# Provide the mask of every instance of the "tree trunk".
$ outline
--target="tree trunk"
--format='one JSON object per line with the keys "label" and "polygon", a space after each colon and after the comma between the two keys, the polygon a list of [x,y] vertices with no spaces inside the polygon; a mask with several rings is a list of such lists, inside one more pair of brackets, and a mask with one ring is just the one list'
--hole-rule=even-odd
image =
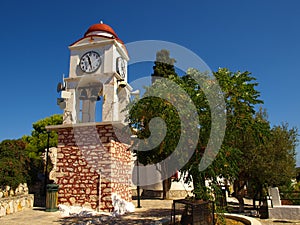
{"label": "tree trunk", "polygon": [[255,193],[252,200],[253,208],[254,209],[256,209],[256,203],[257,193]]}
{"label": "tree trunk", "polygon": [[239,213],[244,212],[244,204],[243,195],[238,194],[236,197],[239,202]]}
{"label": "tree trunk", "polygon": [[239,203],[239,213],[244,212],[244,199],[243,201],[244,195],[244,190],[245,182],[237,180],[235,181],[234,182],[234,197],[236,197]]}
{"label": "tree trunk", "polygon": [[170,199],[170,194],[171,182],[171,178],[169,178],[164,180],[163,180],[162,184],[163,188],[163,199]]}

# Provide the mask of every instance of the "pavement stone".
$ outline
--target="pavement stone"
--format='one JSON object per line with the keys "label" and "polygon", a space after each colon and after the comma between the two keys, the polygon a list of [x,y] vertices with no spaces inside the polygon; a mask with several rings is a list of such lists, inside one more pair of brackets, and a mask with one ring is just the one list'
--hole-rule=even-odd
{"label": "pavement stone", "polygon": [[0,218],[0,224],[3,225],[59,225],[58,219],[60,214],[60,212],[47,212],[42,208],[34,208],[32,209],[27,209],[23,210],[23,211],[8,215],[5,216]]}
{"label": "pavement stone", "polygon": [[300,225],[300,221],[294,221],[286,220],[266,219],[256,219],[260,222],[261,222],[262,225]]}
{"label": "pavement stone", "polygon": [[[133,225],[141,225],[139,224],[148,225],[163,225],[168,224],[170,219],[171,215],[172,200],[161,200],[159,199],[155,200],[141,200],[141,204],[142,208],[136,208],[134,213],[127,214],[119,217],[100,216],[88,217],[74,217],[62,218],[59,211],[55,212],[45,212],[43,208],[26,209],[20,212],[13,214],[8,215],[0,218],[0,225],[90,225],[95,224],[116,225],[120,224]],[[257,219],[263,225],[300,225],[300,221],[284,221],[274,220],[266,219],[268,220]],[[136,206],[136,202],[134,199],[133,202]]]}
{"label": "pavement stone", "polygon": [[[166,224],[166,218],[171,218],[171,212],[172,200],[142,200],[141,203],[142,208],[136,208],[134,213],[126,214],[122,216],[118,217],[99,216],[89,217],[72,217],[62,218],[59,211],[55,212],[47,212],[42,208],[25,209],[23,211],[8,215],[0,218],[0,225],[78,225],[101,224],[109,225],[126,224],[130,225],[145,224],[150,224],[148,225],[157,224]],[[132,202],[136,205],[136,201]]]}

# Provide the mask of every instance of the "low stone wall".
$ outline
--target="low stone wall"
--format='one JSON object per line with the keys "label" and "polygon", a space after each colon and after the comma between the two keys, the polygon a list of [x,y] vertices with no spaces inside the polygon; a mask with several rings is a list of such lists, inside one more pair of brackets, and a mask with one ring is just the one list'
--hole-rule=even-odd
{"label": "low stone wall", "polygon": [[272,219],[277,219],[294,220],[300,220],[300,206],[298,205],[286,205],[284,206],[274,206],[273,208],[269,208],[269,218]]}
{"label": "low stone wall", "polygon": [[25,195],[21,195],[14,197],[10,197],[0,198],[0,217],[20,211],[21,211],[27,208],[31,208],[33,207],[34,199],[34,195],[32,194],[29,194]]}

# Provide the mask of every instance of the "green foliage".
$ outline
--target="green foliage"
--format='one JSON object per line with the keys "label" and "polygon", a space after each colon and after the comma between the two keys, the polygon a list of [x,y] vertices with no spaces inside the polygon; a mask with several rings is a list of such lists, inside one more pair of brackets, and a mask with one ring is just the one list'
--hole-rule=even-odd
{"label": "green foliage", "polygon": [[29,159],[26,153],[25,148],[25,143],[21,140],[5,140],[0,143],[0,186],[10,185],[14,189],[21,183],[27,182],[29,178],[28,173]]}
{"label": "green foliage", "polygon": [[[23,136],[22,139],[26,144],[26,151],[31,161],[29,173],[33,183],[36,180],[38,173],[43,173],[44,169],[44,166],[42,158],[42,153],[46,150],[47,146],[48,133],[45,126],[52,125],[57,125],[62,124],[62,115],[58,115],[56,114],[33,123],[33,130],[30,136]],[[49,133],[49,147],[56,147],[58,139],[57,134],[54,130]]]}
{"label": "green foliage", "polygon": [[156,56],[156,60],[153,67],[152,82],[153,83],[155,82],[157,78],[168,78],[172,79],[179,76],[177,74],[175,71],[174,62],[175,64],[176,60],[172,58],[170,58],[170,53],[168,50],[164,49],[162,50],[157,52]]}
{"label": "green foliage", "polygon": [[272,152],[270,161],[273,162],[272,168],[272,172],[278,176],[269,177],[269,184],[273,186],[278,186],[288,184],[290,183],[291,179],[295,178],[296,174],[296,162],[295,158],[296,154],[296,145],[298,141],[297,138],[298,134],[298,130],[295,128],[289,128],[287,124],[283,124],[279,126],[274,126],[271,131],[271,141],[272,147],[269,153]]}
{"label": "green foliage", "polygon": [[268,120],[266,111],[260,108],[258,112],[255,111],[255,105],[263,103],[258,99],[261,94],[254,88],[258,85],[253,77],[251,77],[249,72],[239,73],[232,73],[225,69],[221,69],[215,74],[224,92],[227,111],[227,125],[225,138],[223,144],[238,149],[241,153],[241,157],[238,164],[238,180],[243,181],[248,183],[248,194],[255,199],[258,196],[263,197],[264,189],[268,186],[276,186],[288,184],[294,176],[295,162],[295,149],[297,141],[297,129],[293,128],[289,129],[287,124],[271,128]]}
{"label": "green foliage", "polygon": [[[186,89],[197,107],[199,116],[200,130],[198,149],[189,162],[183,169],[193,181],[195,187],[194,192],[197,198],[201,198],[205,199],[207,191],[203,188],[206,179],[211,181],[210,185],[214,190],[214,194],[217,195],[217,187],[221,182],[216,178],[223,178],[227,180],[232,180],[239,175],[240,161],[243,154],[241,137],[244,136],[246,139],[246,129],[250,126],[254,111],[254,106],[262,101],[258,100],[259,94],[254,88],[257,84],[253,82],[255,79],[249,75],[248,71],[243,73],[239,72],[234,73],[226,69],[220,69],[214,74],[218,81],[224,95],[226,107],[227,120],[226,125],[226,131],[222,146],[219,150],[218,154],[211,165],[204,171],[199,171],[199,164],[205,149],[206,149],[211,128],[211,112],[205,94],[202,89],[207,87],[217,99],[220,96],[213,93],[216,89],[212,88],[217,82],[210,80],[208,76],[193,69],[189,69],[187,75],[182,78],[190,87]],[[203,84],[201,90],[198,84],[189,77],[191,73],[203,77]],[[223,113],[220,110],[219,114]]]}
{"label": "green foliage", "polygon": [[[153,68],[154,70],[152,77],[159,77],[167,79],[152,79],[154,85],[146,88],[145,97],[136,104],[132,103],[128,119],[133,128],[137,128],[137,134],[140,139],[145,139],[152,136],[149,126],[151,119],[159,117],[164,121],[167,127],[167,132],[165,136],[162,130],[156,129],[157,137],[164,136],[164,140],[151,151],[139,152],[139,160],[144,164],[148,164],[160,162],[171,154],[177,146],[180,135],[183,131],[180,123],[181,119],[174,104],[182,104],[186,101],[191,101],[197,107],[199,136],[196,144],[197,148],[189,161],[181,170],[187,176],[186,182],[194,182],[194,194],[197,199],[210,199],[211,191],[217,196],[220,178],[230,181],[237,181],[236,184],[248,183],[248,193],[254,198],[263,193],[263,188],[269,186],[275,186],[287,184],[295,175],[295,151],[298,132],[296,128],[289,128],[287,124],[271,128],[266,111],[260,108],[257,112],[256,108],[263,102],[257,89],[258,84],[248,71],[242,72],[232,72],[225,68],[219,69],[214,75],[217,81],[211,80],[207,73],[202,73],[194,69],[189,69],[183,77],[178,77],[174,67],[175,59],[171,59],[169,51],[163,50],[157,53],[157,59]],[[209,93],[213,99],[220,99],[221,95],[215,91],[218,84],[221,88],[226,106],[226,129],[225,136],[218,154],[209,167],[203,171],[199,171],[199,165],[206,149],[211,134],[212,112],[218,119],[224,112],[222,107],[211,109],[206,94]],[[183,90],[189,97],[182,95],[178,98],[178,89]],[[211,180],[210,188],[205,187],[205,181]],[[178,155],[178,162],[183,158],[185,153]],[[187,146],[195,140],[189,140]],[[176,84],[172,86],[168,80]],[[200,80],[194,81],[195,76]],[[184,113],[188,116],[188,110]],[[165,97],[172,100],[167,101]]]}
{"label": "green foliage", "polygon": [[[196,108],[199,117],[196,126],[199,130],[199,136],[197,140],[190,140],[186,143],[187,149],[194,141],[197,147],[194,154],[188,163],[182,170],[187,174],[187,182],[192,180],[195,188],[194,192],[196,199],[208,199],[210,195],[209,190],[205,185],[205,180],[210,179],[217,184],[217,177],[221,176],[228,179],[235,175],[237,170],[237,159],[239,155],[238,149],[228,146],[223,146],[218,156],[207,170],[203,171],[199,171],[199,165],[210,136],[211,124],[211,111],[205,94],[197,82],[192,78],[192,74],[198,76],[202,82],[202,88],[206,88],[214,97],[219,99],[220,95],[214,93],[216,83],[212,82],[207,73],[201,73],[194,69],[189,69],[184,77],[178,77],[173,66],[175,59],[169,59],[169,52],[163,50],[157,54],[157,60],[155,63],[153,75],[167,79],[156,79],[152,86],[147,88],[144,97],[137,104],[133,104],[129,114],[129,121],[133,127],[138,128],[137,134],[140,139],[144,139],[150,137],[151,133],[149,126],[151,119],[159,117],[164,121],[167,128],[167,132],[163,141],[156,147],[149,151],[138,152],[139,161],[144,164],[148,164],[160,162],[171,154],[177,146],[180,136],[183,131],[181,125],[182,119],[179,115],[174,105],[179,105],[186,106],[188,101],[192,101]],[[190,128],[195,127],[194,121],[189,121],[189,109],[183,107],[181,114],[185,115],[185,121],[188,121]],[[179,163],[184,157],[185,153],[176,156]],[[180,94],[180,90],[186,93],[188,97]],[[158,138],[164,135],[163,132],[157,134]],[[155,132],[159,132],[162,130],[156,129]],[[171,81],[177,85],[172,85]],[[165,99],[171,99],[169,102]],[[169,62],[169,64],[162,63]]]}
{"label": "green foliage", "polygon": [[[56,114],[33,123],[33,130],[31,134],[31,136],[23,136],[23,141],[27,144],[26,146],[26,150],[27,150],[30,157],[31,158],[39,159],[41,155],[41,153],[43,153],[47,147],[47,142],[48,134],[46,128],[46,126],[51,125],[57,125],[62,124],[62,115],[60,115]],[[54,147],[57,146],[57,134],[55,131],[51,131],[50,134],[50,144],[49,142],[50,147]]]}
{"label": "green foliage", "polygon": [[[55,125],[62,124],[62,115],[53,115],[53,116],[40,120],[33,124],[34,129],[31,136],[23,136],[21,140],[5,140],[0,143],[0,185],[8,185],[14,188],[18,186],[21,183],[27,182],[29,185],[37,179],[37,174],[43,172],[44,168],[41,156],[47,147],[47,139],[48,135],[47,131],[45,127],[48,125]],[[53,130],[50,134],[50,147],[57,146],[57,134]]]}
{"label": "green foliage", "polygon": [[[166,124],[167,128],[167,132],[165,137],[159,146],[157,146],[150,151],[140,151],[139,156],[140,162],[146,165],[152,163],[157,163],[165,159],[168,155],[172,153],[177,146],[180,135],[180,121],[177,113],[173,106],[169,103],[159,98],[155,97],[149,97],[141,99],[131,110],[130,113],[131,124],[142,124],[143,128],[137,134],[140,139],[144,139],[150,137],[151,133],[149,128],[151,119],[158,117],[162,118]],[[157,138],[160,138],[163,134],[163,129],[156,127],[155,131],[156,133],[155,135],[156,139],[150,139],[153,141],[145,144],[148,144],[144,147],[147,148],[147,145],[151,146],[155,143],[157,143]],[[152,89],[151,92],[159,89],[160,85],[155,85],[158,89]]]}
{"label": "green foliage", "polygon": [[244,152],[242,159],[248,162],[248,163],[241,165],[239,179],[248,181],[248,194],[253,198],[264,197],[264,192],[266,195],[266,188],[269,186],[285,186],[290,184],[291,179],[295,177],[295,148],[297,141],[297,130],[294,128],[289,129],[287,124],[270,128],[269,124],[266,119],[261,116],[261,112],[258,112],[254,120],[256,126],[247,132],[248,138],[245,143],[247,146],[247,152]]}
{"label": "green foliage", "polygon": [[281,199],[285,204],[300,205],[300,182],[295,182],[295,179],[294,181],[290,181],[290,183],[283,186],[279,186],[280,193],[280,197]]}
{"label": "green foliage", "polygon": [[[162,50],[157,52],[155,66],[153,67],[154,71],[153,75],[153,85],[149,87],[145,87],[146,91],[143,99],[142,99],[130,109],[129,118],[128,118],[131,125],[139,128],[137,134],[140,139],[150,138],[151,132],[149,128],[151,119],[159,117],[166,123],[167,131],[165,138],[160,144],[154,148],[149,148],[153,151],[140,151],[138,154],[141,163],[147,165],[147,164],[160,162],[173,152],[177,145],[180,135],[180,120],[176,109],[166,98],[170,98],[172,102],[179,101],[173,93],[176,93],[177,86],[171,84],[167,79],[171,80],[176,83],[180,82],[178,75],[176,74],[174,66],[175,60],[171,58],[168,50]],[[152,143],[148,143],[149,146],[157,143],[157,139],[164,135],[164,129],[156,127],[155,132],[156,139],[152,140]],[[155,79],[159,77],[166,79]]]}
{"label": "green foliage", "polygon": [[[170,58],[169,51],[165,50],[162,50],[157,53],[155,65],[153,68],[154,72],[152,75],[153,86],[147,87],[143,100],[142,98],[137,104],[130,105],[130,110],[128,119],[131,126],[138,129],[137,136],[141,139],[146,139],[151,137],[144,147],[153,150],[149,151],[138,151],[138,160],[145,165],[160,162],[171,154],[176,147],[180,138],[181,125],[178,113],[172,103],[177,102],[180,104],[181,99],[177,99],[175,94],[177,89],[176,83],[181,82],[177,74],[176,74],[174,66],[175,60]],[[155,127],[152,132],[150,128],[152,118],[161,118],[164,122],[167,128],[166,132],[163,126],[159,127]],[[163,194],[164,198],[168,198],[167,194],[170,187],[170,179],[166,179],[163,183]],[[161,173],[167,173],[168,170],[167,165],[163,165],[161,169]],[[159,141],[161,137],[165,137],[161,142]],[[150,133],[155,131],[155,135]],[[154,146],[149,148],[146,146]],[[164,79],[158,79],[160,78],[166,78]],[[154,143],[160,143],[158,145]]]}

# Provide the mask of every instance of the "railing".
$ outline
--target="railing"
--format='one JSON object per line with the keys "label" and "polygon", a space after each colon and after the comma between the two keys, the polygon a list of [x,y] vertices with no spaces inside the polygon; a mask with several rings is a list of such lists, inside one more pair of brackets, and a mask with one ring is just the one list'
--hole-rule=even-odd
{"label": "railing", "polygon": [[280,198],[283,204],[288,205],[300,205],[300,191],[295,191],[291,192],[287,191],[281,191],[280,194]]}

